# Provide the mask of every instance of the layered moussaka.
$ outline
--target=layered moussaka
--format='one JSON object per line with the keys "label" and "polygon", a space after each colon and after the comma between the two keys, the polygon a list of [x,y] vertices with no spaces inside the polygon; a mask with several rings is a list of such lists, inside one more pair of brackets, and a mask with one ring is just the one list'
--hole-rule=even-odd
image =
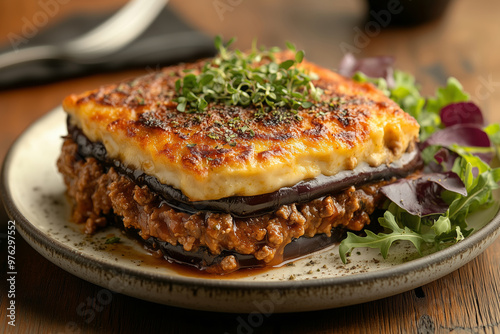
{"label": "layered moussaka", "polygon": [[78,95],[70,95],[63,102],[68,128],[58,165],[73,203],[72,220],[85,225],[85,232],[91,233],[108,224],[118,224],[127,230],[137,233],[151,248],[161,251],[167,260],[195,266],[212,273],[227,273],[242,268],[278,264],[287,259],[317,250],[341,239],[346,230],[359,231],[370,223],[370,215],[386,201],[379,191],[381,186],[413,173],[421,166],[416,146],[419,124],[395,103],[369,83],[359,83],[303,60],[292,52],[240,53],[223,49],[218,56],[193,63],[167,67],[157,72],[126,82],[104,86]]}

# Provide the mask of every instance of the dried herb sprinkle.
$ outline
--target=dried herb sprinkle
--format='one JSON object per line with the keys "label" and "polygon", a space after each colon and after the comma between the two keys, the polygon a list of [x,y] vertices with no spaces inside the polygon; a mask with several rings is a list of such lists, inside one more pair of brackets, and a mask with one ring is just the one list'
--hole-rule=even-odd
{"label": "dried herb sprinkle", "polygon": [[113,237],[108,238],[105,242],[105,244],[111,244],[118,243],[120,242],[120,238],[115,236]]}

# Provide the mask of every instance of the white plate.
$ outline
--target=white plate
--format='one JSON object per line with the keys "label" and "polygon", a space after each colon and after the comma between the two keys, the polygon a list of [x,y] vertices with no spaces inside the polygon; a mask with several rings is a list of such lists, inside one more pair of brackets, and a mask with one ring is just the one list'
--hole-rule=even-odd
{"label": "white plate", "polygon": [[[435,280],[461,267],[485,250],[500,235],[500,219],[497,206],[474,217],[476,232],[463,241],[444,250],[419,258],[411,244],[401,243],[392,246],[389,259],[384,260],[376,249],[356,249],[350,258],[350,263],[344,266],[339,258],[337,248],[333,247],[296,261],[291,264],[265,271],[258,271],[227,278],[190,275],[166,265],[166,261],[156,260],[135,241],[124,236],[116,228],[108,228],[91,237],[83,235],[80,227],[68,221],[70,209],[64,194],[65,187],[56,169],[56,162],[62,142],[61,136],[65,135],[65,114],[58,108],[36,122],[21,135],[7,155],[2,172],[2,196],[8,212],[16,222],[18,232],[40,253],[50,261],[78,277],[111,290],[142,299],[164,304],[193,309],[228,312],[258,312],[263,313],[309,311],[351,305],[386,297],[410,290]],[[105,244],[105,240],[112,236],[119,236],[122,241],[117,244]]]}

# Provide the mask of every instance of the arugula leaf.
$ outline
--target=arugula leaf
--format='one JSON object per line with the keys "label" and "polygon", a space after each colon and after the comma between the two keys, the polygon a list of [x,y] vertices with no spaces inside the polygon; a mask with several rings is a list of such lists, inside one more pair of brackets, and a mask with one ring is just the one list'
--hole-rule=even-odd
{"label": "arugula leaf", "polygon": [[390,233],[382,233],[376,234],[366,229],[366,236],[362,237],[350,232],[347,233],[347,237],[341,243],[339,247],[339,253],[343,262],[346,263],[346,255],[351,252],[353,248],[360,247],[379,248],[384,259],[386,259],[390,248],[394,241],[405,240],[412,242],[420,254],[422,243],[428,243],[433,241],[433,235],[429,234],[423,234],[417,233],[405,226],[406,227],[401,228],[396,221],[395,216],[390,211],[386,211],[383,217],[379,218],[380,225],[392,232]]}

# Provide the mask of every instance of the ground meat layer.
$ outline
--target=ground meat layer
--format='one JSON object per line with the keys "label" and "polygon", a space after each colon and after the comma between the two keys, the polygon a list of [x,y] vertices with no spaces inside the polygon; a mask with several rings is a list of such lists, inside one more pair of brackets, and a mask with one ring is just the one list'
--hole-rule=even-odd
{"label": "ground meat layer", "polygon": [[[139,186],[126,176],[119,173],[112,167],[105,167],[94,158],[83,158],[78,153],[78,146],[72,139],[66,138],[57,165],[64,178],[68,194],[73,202],[72,220],[76,223],[85,224],[85,232],[91,234],[110,223],[109,217],[115,215],[121,218],[125,229],[134,229],[145,240],[153,237],[173,245],[181,245],[185,251],[196,251],[204,247],[212,254],[217,255],[227,250],[242,254],[251,254],[258,260],[270,264],[277,264],[282,257],[284,247],[298,237],[312,237],[318,234],[330,235],[332,230],[337,227],[358,231],[371,222],[369,216],[384,200],[378,189],[388,181],[383,181],[358,188],[351,187],[337,194],[313,200],[307,203],[283,205],[276,212],[256,217],[242,218],[234,218],[228,213],[198,212],[194,214],[181,212],[172,208],[158,195],[153,192],[146,186]],[[240,268],[235,255],[227,255],[219,262],[204,269],[210,272],[219,273],[228,273]]]}

